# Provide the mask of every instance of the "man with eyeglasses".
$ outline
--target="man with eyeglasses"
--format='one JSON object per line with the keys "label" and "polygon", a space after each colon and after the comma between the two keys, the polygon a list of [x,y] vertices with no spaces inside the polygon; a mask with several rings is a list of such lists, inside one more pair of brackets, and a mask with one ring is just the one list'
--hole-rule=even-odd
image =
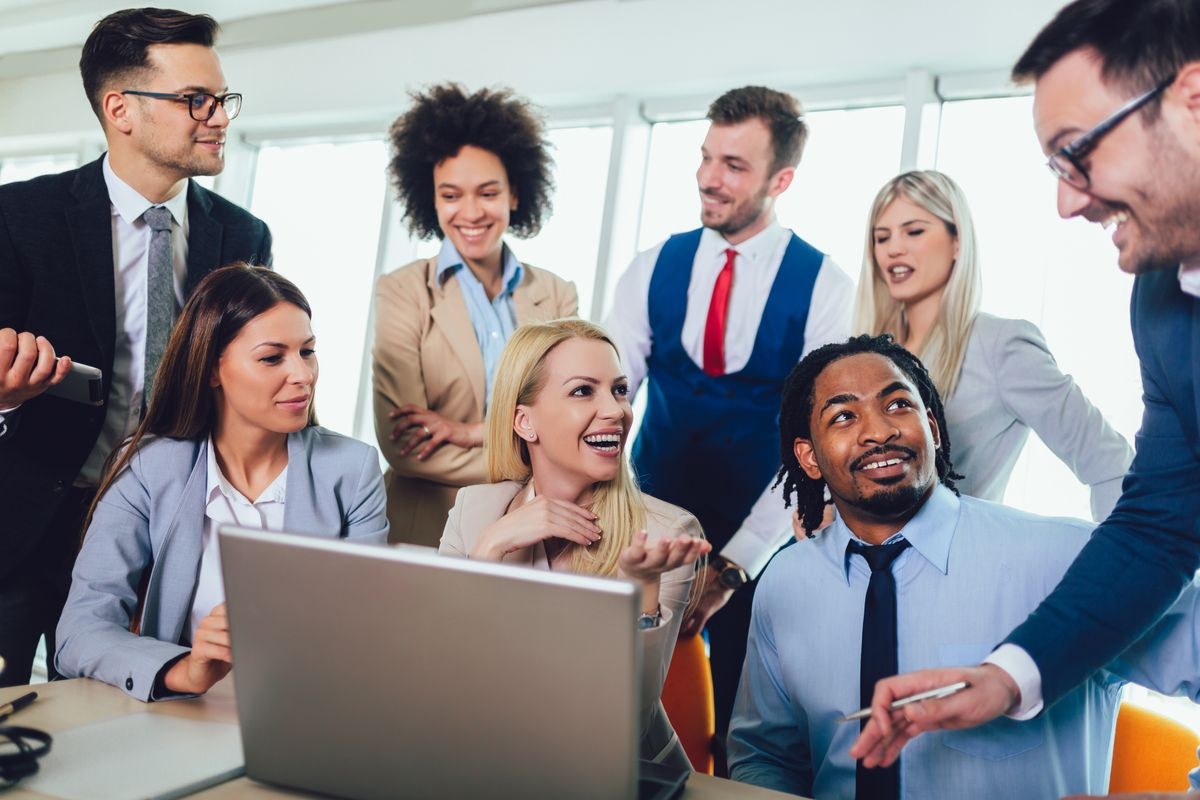
{"label": "man with eyeglasses", "polygon": [[[270,263],[271,236],[265,223],[189,179],[222,172],[227,128],[240,109],[241,95],[229,92],[213,45],[219,27],[211,17],[161,9],[134,9],[115,12],[98,22],[84,45],[80,65],[84,89],[106,137],[108,150],[101,159],[75,170],[0,187],[0,510],[0,654],[8,661],[0,686],[27,683],[39,637],[45,634],[50,654],[85,516],[108,455],[139,425],[150,399],[154,374],[175,318],[190,289],[210,270],[234,261]],[[95,408],[43,393],[64,378],[73,360],[103,370],[103,405]]]}
{"label": "man with eyeglasses", "polygon": [[[926,730],[973,727],[1004,714],[1019,720],[1030,719],[1123,651],[1167,609],[1200,565],[1200,282],[1200,0],[1079,0],[1067,6],[1041,31],[1012,71],[1015,81],[1034,81],[1034,129],[1058,181],[1058,211],[1065,218],[1080,216],[1111,229],[1120,268],[1135,275],[1131,312],[1134,341],[1141,364],[1145,410],[1134,459],[1115,510],[1099,527],[1054,592],[977,668],[918,672],[879,681],[874,694],[872,720],[850,752],[867,766],[891,763],[908,740]],[[953,696],[889,712],[887,706],[898,698],[964,679],[972,688]]]}

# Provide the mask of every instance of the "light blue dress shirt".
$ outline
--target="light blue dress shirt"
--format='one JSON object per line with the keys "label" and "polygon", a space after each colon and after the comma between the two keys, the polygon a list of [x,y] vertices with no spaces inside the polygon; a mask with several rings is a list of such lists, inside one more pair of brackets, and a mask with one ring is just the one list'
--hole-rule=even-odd
{"label": "light blue dress shirt", "polygon": [[495,370],[502,352],[517,325],[512,293],[523,278],[523,267],[505,244],[502,254],[502,290],[490,301],[482,284],[465,264],[464,260],[449,239],[445,239],[437,256],[437,279],[441,285],[453,274],[458,279],[476,337],[480,347],[485,367],[485,406],[489,406]]}
{"label": "light blue dress shirt", "polygon": [[[857,723],[836,723],[836,717],[859,708],[859,674],[864,598],[871,573],[863,557],[845,555],[851,534],[839,517],[823,534],[780,551],[766,570],[756,591],[747,655],[727,742],[732,778],[766,787],[822,798],[855,798],[855,764],[848,752],[860,729]],[[1039,517],[971,497],[959,498],[940,485],[900,534],[912,544],[892,565],[897,585],[898,670],[978,664],[1055,586],[1090,535],[1091,523]],[[1107,786],[1113,732],[1122,679],[1103,670],[1033,720],[1021,723],[1004,717],[976,729],[923,734],[908,745],[901,756],[901,795],[907,798],[954,797],[1057,797],[1070,793],[1105,793]],[[1125,676],[1163,692],[1197,695],[1197,589],[1195,584],[1155,629],[1111,667]]]}

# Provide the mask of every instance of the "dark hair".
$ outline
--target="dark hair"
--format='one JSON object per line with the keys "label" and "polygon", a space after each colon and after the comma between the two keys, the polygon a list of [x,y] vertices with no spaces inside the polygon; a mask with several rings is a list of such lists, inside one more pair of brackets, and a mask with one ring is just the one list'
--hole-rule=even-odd
{"label": "dark hair", "polygon": [[941,483],[956,493],[955,480],[964,477],[954,472],[950,458],[951,446],[941,398],[927,370],[917,357],[898,344],[887,334],[872,336],[863,334],[842,343],[831,343],[812,351],[795,366],[787,378],[782,395],[780,412],[781,462],[773,488],[782,482],[785,507],[790,507],[792,495],[797,494],[797,505],[802,522],[810,537],[823,520],[825,501],[825,480],[810,478],[800,465],[794,453],[795,439],[811,440],[811,416],[813,409],[815,384],[820,374],[833,362],[849,356],[871,353],[887,357],[914,384],[924,405],[933,413],[939,430],[940,445],[935,454],[936,469]]}
{"label": "dark hair", "polygon": [[[1148,91],[1175,73],[1186,63],[1200,59],[1200,4],[1194,0],[1076,0],[1063,8],[1037,35],[1013,68],[1011,77],[1017,83],[1039,79],[1066,55],[1082,48],[1094,50],[1101,59],[1101,78],[1134,94]],[[1142,109],[1146,119],[1152,121],[1157,118],[1160,106],[1157,98]]]}
{"label": "dark hair", "polygon": [[436,215],[433,170],[436,165],[458,154],[464,146],[473,146],[494,153],[503,164],[518,207],[510,215],[509,230],[521,238],[536,235],[550,212],[553,188],[552,161],[542,121],[531,105],[508,89],[480,89],[469,96],[460,85],[451,83],[430,87],[425,93],[412,92],[413,106],[394,121],[389,131],[392,155],[389,170],[410,231],[421,238],[443,237]]}
{"label": "dark hair", "polygon": [[[109,457],[96,495],[82,529],[86,532],[97,504],[135,455],[143,438],[148,435],[184,439],[197,439],[209,435],[216,423],[216,399],[210,379],[225,349],[247,323],[280,303],[289,303],[298,307],[311,317],[311,308],[303,293],[288,279],[270,269],[239,262],[210,272],[196,287],[172,330],[154,380],[150,403],[144,418],[130,439]],[[316,424],[315,412],[310,405],[308,425]]]}
{"label": "dark hair", "polygon": [[770,131],[774,155],[774,160],[771,167],[772,174],[787,166],[796,167],[800,162],[807,136],[807,128],[799,101],[790,94],[759,86],[748,86],[729,90],[712,102],[706,116],[712,123],[720,125],[733,125],[752,119],[760,119]]}
{"label": "dark hair", "polygon": [[150,68],[147,51],[150,45],[184,43],[213,47],[220,26],[211,16],[190,14],[172,9],[141,8],[116,11],[97,22],[84,44],[79,64],[85,92],[97,116],[103,121],[102,99],[104,87],[119,78],[127,79],[133,72]]}

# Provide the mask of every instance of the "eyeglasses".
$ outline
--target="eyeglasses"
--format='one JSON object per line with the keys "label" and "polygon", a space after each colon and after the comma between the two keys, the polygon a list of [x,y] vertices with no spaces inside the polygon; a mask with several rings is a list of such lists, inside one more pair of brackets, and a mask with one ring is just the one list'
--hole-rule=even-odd
{"label": "eyeglasses", "polygon": [[208,93],[166,93],[132,90],[124,90],[122,94],[134,95],[186,103],[191,118],[197,121],[206,122],[213,117],[218,105],[223,107],[227,116],[231,121],[237,117],[241,107],[242,99],[242,93],[229,93],[222,95],[216,95]]}
{"label": "eyeglasses", "polygon": [[1082,162],[1095,148],[1101,139],[1126,118],[1153,100],[1174,82],[1176,76],[1174,74],[1160,82],[1152,89],[1128,102],[1104,120],[1057,151],[1048,158],[1047,165],[1055,176],[1074,188],[1085,190],[1090,186],[1090,178]]}

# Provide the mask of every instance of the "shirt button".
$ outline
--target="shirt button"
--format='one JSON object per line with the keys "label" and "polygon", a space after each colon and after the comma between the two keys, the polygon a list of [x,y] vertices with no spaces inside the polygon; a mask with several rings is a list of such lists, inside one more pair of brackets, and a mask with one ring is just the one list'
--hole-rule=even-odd
{"label": "shirt button", "polygon": [[126,690],[133,691],[134,683],[131,677],[128,677],[125,683]]}
{"label": "shirt button", "polygon": [[499,338],[499,334],[496,330],[491,332],[491,337],[494,338]]}

